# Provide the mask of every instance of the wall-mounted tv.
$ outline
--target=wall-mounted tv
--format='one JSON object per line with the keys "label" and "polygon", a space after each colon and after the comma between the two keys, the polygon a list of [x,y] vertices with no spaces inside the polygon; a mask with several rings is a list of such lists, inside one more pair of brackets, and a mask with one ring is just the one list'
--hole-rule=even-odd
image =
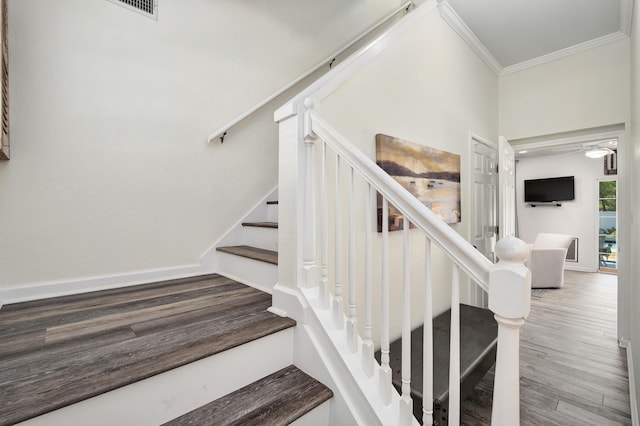
{"label": "wall-mounted tv", "polygon": [[567,176],[563,177],[559,177],[540,179],[524,180],[524,194],[525,202],[551,202],[571,200],[575,199],[574,176]]}

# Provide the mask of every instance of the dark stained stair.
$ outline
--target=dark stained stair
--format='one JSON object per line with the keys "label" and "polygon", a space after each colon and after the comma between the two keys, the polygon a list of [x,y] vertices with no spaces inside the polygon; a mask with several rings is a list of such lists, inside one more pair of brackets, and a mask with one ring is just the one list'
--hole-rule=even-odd
{"label": "dark stained stair", "polygon": [[278,223],[276,222],[245,222],[241,224],[243,225],[242,226],[250,227],[271,228],[277,229],[278,227]]}
{"label": "dark stained stair", "polygon": [[214,425],[218,426],[237,425],[249,425],[272,426],[287,425],[331,398],[333,394],[331,390],[294,366],[289,366],[247,386],[162,425],[164,426]]}
{"label": "dark stained stair", "polygon": [[[495,362],[497,343],[497,325],[491,310],[460,304],[460,342],[461,400],[465,399],[484,375]],[[449,310],[433,319],[434,359],[434,381],[433,385],[434,395],[434,420],[439,426],[448,425],[448,400],[450,325],[451,310]],[[414,415],[422,424],[423,392],[423,326],[413,329],[411,336],[411,396],[413,400]],[[394,387],[401,393],[401,376],[402,342],[400,338],[390,344],[390,363]],[[379,350],[375,357],[380,360]]]}
{"label": "dark stained stair", "polygon": [[271,304],[271,296],[219,275],[210,275],[3,306],[0,313],[0,425],[11,425],[158,374],[294,326],[296,321],[275,315],[267,311]]}
{"label": "dark stained stair", "polygon": [[278,263],[278,253],[275,251],[258,248],[244,245],[238,245],[240,246],[235,246],[217,247],[216,250],[222,252],[231,254],[247,258],[260,261],[277,265]]}

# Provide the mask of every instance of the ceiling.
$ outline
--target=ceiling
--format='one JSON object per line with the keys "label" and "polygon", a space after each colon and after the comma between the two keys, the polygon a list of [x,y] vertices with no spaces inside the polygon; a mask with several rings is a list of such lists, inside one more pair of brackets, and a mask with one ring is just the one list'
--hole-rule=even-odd
{"label": "ceiling", "polygon": [[495,71],[499,74],[524,64],[536,65],[545,59],[552,60],[565,53],[570,54],[585,48],[628,35],[630,31],[633,0],[440,0],[440,10],[447,9],[453,11],[453,15],[467,27],[464,31],[473,33],[467,36],[482,44],[479,48],[489,55]]}
{"label": "ceiling", "polygon": [[[443,18],[497,75],[501,76],[557,59],[594,47],[603,45],[630,36],[633,0],[438,0],[438,7]],[[518,158],[552,155],[564,155],[585,151],[597,145],[615,149],[617,141],[609,141],[607,137],[599,140],[589,140],[579,137],[571,143],[559,143],[554,145],[530,143],[526,150],[514,145]]]}

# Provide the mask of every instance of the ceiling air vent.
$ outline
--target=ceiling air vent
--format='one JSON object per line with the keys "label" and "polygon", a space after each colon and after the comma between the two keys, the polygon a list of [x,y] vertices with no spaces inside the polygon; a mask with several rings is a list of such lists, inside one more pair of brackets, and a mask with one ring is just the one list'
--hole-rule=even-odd
{"label": "ceiling air vent", "polygon": [[139,13],[149,17],[153,19],[157,19],[157,0],[107,0],[113,3],[120,5],[128,9]]}

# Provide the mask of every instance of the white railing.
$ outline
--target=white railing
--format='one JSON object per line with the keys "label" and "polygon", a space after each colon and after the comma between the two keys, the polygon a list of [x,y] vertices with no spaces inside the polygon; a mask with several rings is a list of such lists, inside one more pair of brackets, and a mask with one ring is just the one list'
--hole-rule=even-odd
{"label": "white railing", "polygon": [[[423,424],[433,424],[433,352],[432,320],[433,315],[432,246],[438,246],[452,264],[451,291],[451,330],[448,423],[456,426],[460,421],[460,341],[459,296],[460,274],[464,274],[489,293],[489,306],[499,324],[492,425],[519,425],[519,330],[528,314],[530,299],[530,272],[523,264],[528,252],[527,246],[520,239],[508,238],[499,241],[496,250],[500,263],[493,265],[460,235],[427,208],[326,122],[313,108],[313,100],[304,101],[303,142],[304,186],[302,207],[298,210],[303,234],[301,248],[301,290],[346,363],[356,379],[364,373],[360,389],[377,388],[373,395],[362,390],[382,424],[415,425],[411,392],[411,267],[416,261],[424,263],[424,276]],[[390,302],[391,268],[388,217],[388,204],[393,205],[403,217],[401,268],[402,295],[399,309],[392,309]],[[390,327],[392,322],[401,324],[402,352],[401,392],[399,396],[393,387],[390,363]],[[382,234],[376,237],[372,221],[376,192],[382,199]],[[424,236],[424,257],[418,260],[409,253],[416,232]],[[373,306],[374,281],[379,282],[379,306]],[[380,364],[374,358],[374,347],[381,349]],[[357,294],[363,294],[364,306],[356,306]],[[381,266],[374,275],[373,264]],[[359,327],[357,318],[362,318],[363,326]],[[409,231],[410,223],[418,230]],[[363,272],[355,269],[364,264]],[[355,204],[362,197],[365,203]],[[379,330],[376,337],[374,322]],[[374,238],[378,243],[374,251]]]}

